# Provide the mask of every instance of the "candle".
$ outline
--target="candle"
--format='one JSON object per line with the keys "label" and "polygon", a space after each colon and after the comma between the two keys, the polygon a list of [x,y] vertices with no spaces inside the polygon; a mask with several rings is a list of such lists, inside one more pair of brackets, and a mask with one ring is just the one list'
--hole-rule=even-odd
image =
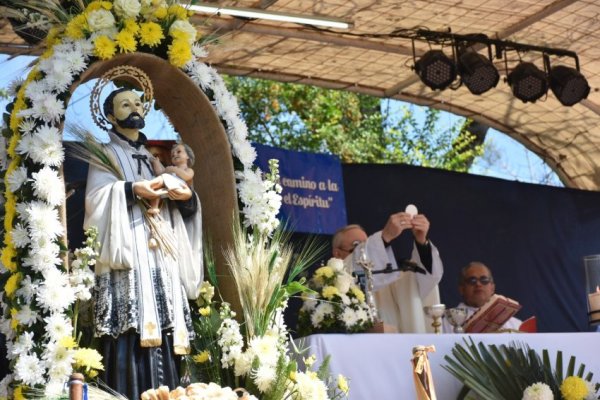
{"label": "candle", "polygon": [[590,311],[590,312],[594,312],[595,311],[600,312],[600,287],[597,286],[596,291],[592,293],[591,292],[588,296]]}

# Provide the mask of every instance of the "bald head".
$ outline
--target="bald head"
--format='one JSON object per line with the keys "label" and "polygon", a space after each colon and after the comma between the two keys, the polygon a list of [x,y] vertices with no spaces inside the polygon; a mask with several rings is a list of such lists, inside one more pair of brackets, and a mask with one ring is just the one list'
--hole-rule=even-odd
{"label": "bald head", "polygon": [[355,244],[357,242],[361,243],[367,241],[367,235],[362,227],[356,224],[348,225],[338,230],[334,235],[332,241],[332,255],[337,258],[344,259],[354,250]]}

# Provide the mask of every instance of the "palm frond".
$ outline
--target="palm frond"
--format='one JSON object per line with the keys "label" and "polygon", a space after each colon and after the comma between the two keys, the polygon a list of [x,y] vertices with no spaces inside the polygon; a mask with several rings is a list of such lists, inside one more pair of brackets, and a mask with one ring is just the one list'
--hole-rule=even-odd
{"label": "palm frond", "polygon": [[83,126],[75,123],[67,123],[65,127],[66,132],[71,134],[78,140],[70,143],[71,155],[75,158],[81,160],[103,170],[111,173],[119,179],[124,181],[124,176],[115,159],[95,137]]}
{"label": "palm frond", "polygon": [[[547,350],[543,350],[542,357],[526,344],[513,342],[508,345],[486,345],[482,343],[475,345],[473,339],[469,338],[470,343],[464,338],[465,346],[457,343],[452,350],[451,355],[447,355],[443,358],[449,364],[442,366],[469,389],[485,399],[494,400],[511,400],[522,398],[524,390],[534,383],[541,382],[546,383],[555,395],[555,399],[560,399],[560,385],[565,377],[573,376],[577,370],[577,376],[582,377],[585,373],[585,364],[577,366],[575,356],[570,357],[567,370],[563,371],[562,351],[557,352],[554,369]],[[466,390],[462,390],[460,398],[466,397]],[[584,379],[590,382],[592,377],[588,374]]]}

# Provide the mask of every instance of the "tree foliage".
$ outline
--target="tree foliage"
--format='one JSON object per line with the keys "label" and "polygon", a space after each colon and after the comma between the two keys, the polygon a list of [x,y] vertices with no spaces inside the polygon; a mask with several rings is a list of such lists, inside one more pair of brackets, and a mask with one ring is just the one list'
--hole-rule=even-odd
{"label": "tree foliage", "polygon": [[366,95],[340,90],[329,90],[310,86],[246,78],[231,78],[226,79],[229,88],[238,98],[243,115],[248,125],[251,141],[287,149],[335,154],[345,163],[403,163],[466,172],[475,158],[483,153],[482,137],[469,133],[469,121],[458,120],[448,127],[441,124],[439,110],[425,109],[422,118],[407,108],[401,109],[401,115],[391,115],[398,112],[399,107],[390,107],[390,102]]}

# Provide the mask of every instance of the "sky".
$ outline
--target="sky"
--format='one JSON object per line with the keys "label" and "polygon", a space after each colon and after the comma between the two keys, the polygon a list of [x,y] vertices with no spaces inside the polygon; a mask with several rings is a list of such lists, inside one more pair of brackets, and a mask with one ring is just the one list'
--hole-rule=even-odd
{"label": "sky", "polygon": [[[470,173],[521,182],[549,184],[555,186],[563,186],[559,179],[539,157],[508,136],[491,128],[486,137],[486,145],[489,150],[486,157],[478,158],[471,169]],[[87,128],[102,140],[107,138],[107,134],[93,124],[89,107],[89,95],[92,89],[90,84],[79,86],[71,98],[67,113],[67,121],[76,121]],[[35,58],[30,56],[20,56],[11,58],[7,55],[0,54],[0,88],[7,88],[14,80],[25,76],[29,65]],[[162,113],[151,113],[147,120],[144,132],[150,139],[165,140],[176,139],[175,133]],[[400,110],[404,107],[408,107],[418,116],[423,114],[425,108],[394,100],[386,100],[392,102],[392,109]],[[439,122],[443,125],[451,126],[462,117],[443,111]],[[4,110],[8,100],[0,100],[0,107]],[[65,140],[72,138],[65,132]],[[105,88],[105,93],[109,93],[111,88]]]}

